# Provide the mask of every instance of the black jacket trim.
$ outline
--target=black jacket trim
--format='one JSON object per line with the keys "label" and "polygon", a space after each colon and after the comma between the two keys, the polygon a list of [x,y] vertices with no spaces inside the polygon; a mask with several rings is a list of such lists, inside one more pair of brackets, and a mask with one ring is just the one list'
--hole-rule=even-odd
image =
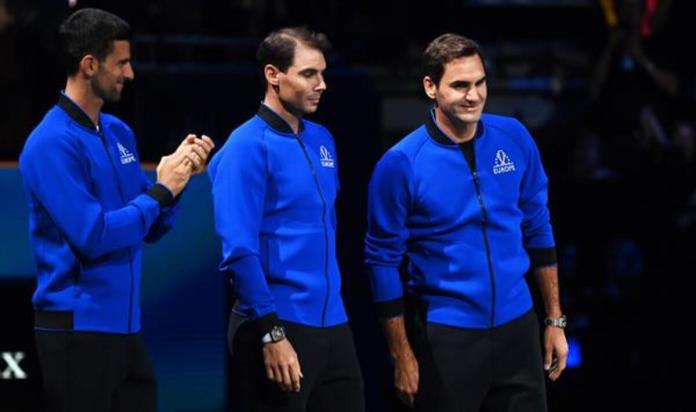
{"label": "black jacket trim", "polygon": [[258,333],[259,338],[260,338],[267,333],[269,333],[274,326],[282,326],[282,322],[278,318],[276,312],[272,312],[255,320],[256,324],[256,329]]}
{"label": "black jacket trim", "polygon": [[[257,112],[257,115],[274,129],[281,133],[294,134],[294,132],[288,123],[284,119],[263,103],[261,103]],[[304,122],[299,118],[299,130],[301,133],[304,129]]]}
{"label": "black jacket trim", "polygon": [[535,269],[548,266],[552,266],[557,264],[557,256],[555,247],[550,247],[548,248],[540,248],[528,249],[528,253],[530,257],[531,263],[532,268]]}
{"label": "black jacket trim", "polygon": [[379,318],[391,318],[403,315],[405,310],[404,309],[404,303],[403,298],[398,298],[388,301],[376,302],[376,306],[377,312]]}
{"label": "black jacket trim", "polygon": [[476,165],[474,149],[474,139],[467,141],[459,144],[459,147],[472,171],[476,171]]}
{"label": "black jacket trim", "polygon": [[35,311],[34,318],[34,326],[37,328],[72,330],[74,327],[74,317],[72,311]]}
{"label": "black jacket trim", "polygon": [[98,131],[98,128],[81,108],[67,96],[63,93],[61,93],[58,101],[57,106],[66,112],[70,117],[73,120],[80,125],[91,130]]}
{"label": "black jacket trim", "polygon": [[[452,140],[440,129],[435,120],[435,109],[431,109],[428,113],[427,118],[425,122],[426,129],[431,138],[437,142],[444,145],[453,146],[458,144]],[[468,142],[471,142],[482,135],[484,126],[482,122],[479,120],[478,125],[474,138]]]}
{"label": "black jacket trim", "polygon": [[146,194],[155,199],[159,204],[161,209],[162,208],[172,205],[174,203],[175,199],[170,190],[160,183],[156,183],[151,188],[147,190]]}

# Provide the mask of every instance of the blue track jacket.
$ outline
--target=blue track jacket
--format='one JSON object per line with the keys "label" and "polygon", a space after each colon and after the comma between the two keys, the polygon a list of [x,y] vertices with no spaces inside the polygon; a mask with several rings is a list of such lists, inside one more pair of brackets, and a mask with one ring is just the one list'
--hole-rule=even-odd
{"label": "blue track jacket", "polygon": [[461,328],[489,328],[501,325],[522,315],[532,307],[532,301],[524,276],[530,266],[530,257],[535,267],[555,264],[555,250],[547,203],[547,181],[536,145],[523,125],[513,118],[483,114],[474,140],[456,145],[437,125],[432,112],[425,125],[415,130],[386,152],[375,168],[369,188],[368,231],[366,238],[366,261],[375,299],[379,303],[382,316],[396,316],[403,310],[402,297],[404,293],[398,268],[404,255],[408,257],[406,290],[427,306],[427,321]]}
{"label": "blue track jacket", "polygon": [[347,319],[340,293],[340,276],[335,249],[336,216],[334,206],[339,187],[337,164],[333,138],[323,126],[302,119],[299,134],[295,135],[289,125],[267,106],[261,104],[258,114],[233,131],[225,144],[212,160],[209,167],[215,211],[216,229],[222,240],[223,258],[220,269],[228,273],[238,299],[237,311],[248,319],[256,319],[262,331],[279,319],[315,327],[327,327],[345,323]]}
{"label": "blue track jacket", "polygon": [[65,94],[61,94],[58,104],[50,109],[25,143],[19,163],[29,207],[29,220],[33,251],[37,265],[37,287],[33,297],[35,312],[35,328],[41,330],[82,331],[130,334],[140,331],[140,294],[141,246],[143,241],[156,241],[173,226],[176,211],[171,192],[162,185],[151,183],[144,174],[137,156],[135,138],[128,126],[114,116],[100,113],[99,126],[94,125],[87,115]]}

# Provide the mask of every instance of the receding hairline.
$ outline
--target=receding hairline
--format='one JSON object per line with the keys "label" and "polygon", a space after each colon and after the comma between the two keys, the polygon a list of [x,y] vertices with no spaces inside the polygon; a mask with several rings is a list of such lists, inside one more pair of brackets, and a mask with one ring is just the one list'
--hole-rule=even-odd
{"label": "receding hairline", "polygon": [[[305,50],[315,51],[319,53],[325,61],[325,55],[323,50],[319,47],[313,45],[309,42],[305,41],[300,38],[296,37],[291,34],[285,33],[279,33],[279,35],[291,40],[294,42],[294,46],[292,56],[292,60],[288,68],[296,66],[298,51],[301,47]],[[308,68],[304,67],[297,66],[299,72]],[[324,64],[326,67],[326,63],[324,60]]]}
{"label": "receding hairline", "polygon": [[309,41],[305,40],[294,34],[287,31],[281,30],[278,34],[278,36],[284,39],[288,39],[293,41],[294,44],[293,55],[294,58],[294,53],[297,49],[297,48],[301,46],[308,49],[316,50],[323,54],[325,53],[321,48],[321,46],[314,45]]}

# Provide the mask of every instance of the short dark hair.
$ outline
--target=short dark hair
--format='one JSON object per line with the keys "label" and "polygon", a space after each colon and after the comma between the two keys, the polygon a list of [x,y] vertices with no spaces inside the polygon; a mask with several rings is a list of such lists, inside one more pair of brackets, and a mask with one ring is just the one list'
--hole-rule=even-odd
{"label": "short dark hair", "polygon": [[423,68],[424,76],[430,77],[433,82],[438,86],[444,72],[444,66],[453,60],[463,57],[478,55],[481,60],[485,70],[485,60],[480,46],[474,41],[466,37],[452,33],[446,33],[433,40],[427,47],[423,55]]}
{"label": "short dark hair", "polygon": [[305,27],[291,27],[280,29],[272,32],[264,39],[257,49],[256,58],[262,70],[268,64],[273,65],[283,72],[286,72],[293,62],[295,49],[301,43],[309,48],[316,49],[325,54],[331,49],[331,45],[326,35],[322,33],[313,31]]}
{"label": "short dark hair", "polygon": [[84,56],[90,54],[95,56],[98,60],[102,61],[113,51],[113,42],[117,40],[131,41],[131,29],[128,23],[114,14],[96,8],[84,8],[75,12],[65,19],[61,25],[59,32],[63,55],[63,62],[66,72],[70,76],[78,72],[80,62]]}

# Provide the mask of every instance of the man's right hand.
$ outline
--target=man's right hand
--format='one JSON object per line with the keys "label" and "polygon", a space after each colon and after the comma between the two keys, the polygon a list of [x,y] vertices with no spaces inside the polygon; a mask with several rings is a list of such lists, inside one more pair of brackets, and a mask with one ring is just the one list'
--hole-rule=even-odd
{"label": "man's right hand", "polygon": [[407,337],[403,315],[395,317],[386,318],[381,321],[386,336],[390,354],[394,362],[394,384],[397,395],[401,401],[410,407],[414,407],[415,398],[418,391],[419,381],[419,365]]}
{"label": "man's right hand", "polygon": [[416,358],[411,350],[404,350],[401,354],[394,359],[394,383],[397,394],[401,401],[410,407],[414,407],[415,397],[418,391],[419,381],[419,366]]}
{"label": "man's right hand", "polygon": [[297,354],[287,338],[277,342],[264,343],[263,350],[264,364],[268,378],[278,384],[283,391],[290,392],[290,391],[299,392],[301,387],[301,379],[303,376]]}
{"label": "man's right hand", "polygon": [[192,169],[191,162],[184,156],[174,154],[172,155],[162,157],[157,167],[157,182],[163,185],[169,189],[174,197],[178,196],[185,187],[191,176],[191,171]]}

